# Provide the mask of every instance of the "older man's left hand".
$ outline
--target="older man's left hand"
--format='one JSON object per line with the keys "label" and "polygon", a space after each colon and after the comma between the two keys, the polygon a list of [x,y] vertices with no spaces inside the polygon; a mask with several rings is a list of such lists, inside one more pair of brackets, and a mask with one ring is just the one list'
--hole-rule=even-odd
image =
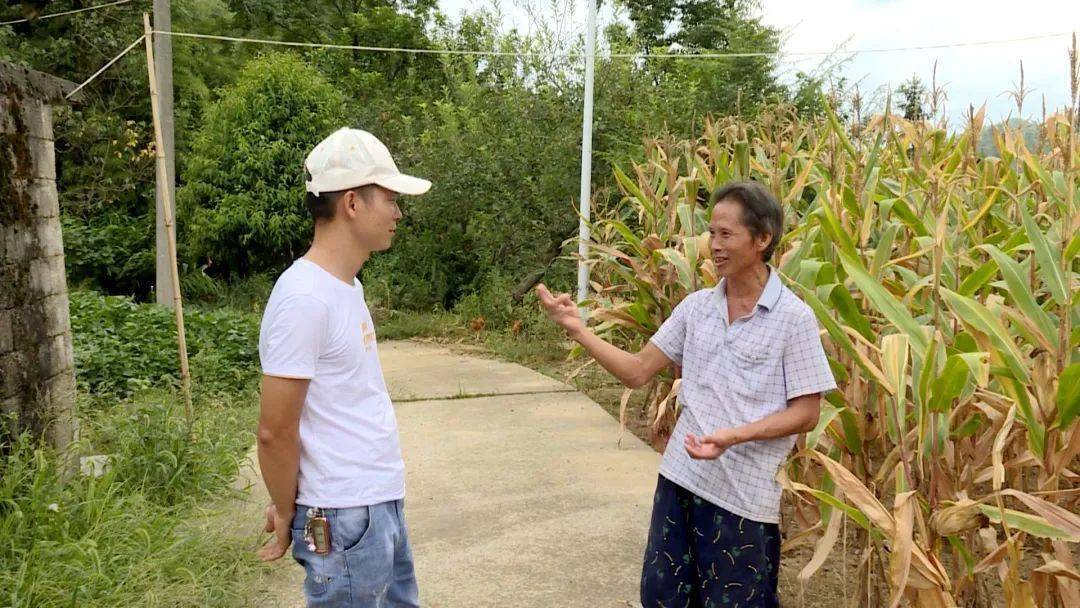
{"label": "older man's left hand", "polygon": [[684,441],[685,447],[690,456],[696,459],[706,459],[711,460],[717,458],[730,447],[740,442],[738,434],[732,429],[719,429],[713,433],[701,437],[688,433]]}

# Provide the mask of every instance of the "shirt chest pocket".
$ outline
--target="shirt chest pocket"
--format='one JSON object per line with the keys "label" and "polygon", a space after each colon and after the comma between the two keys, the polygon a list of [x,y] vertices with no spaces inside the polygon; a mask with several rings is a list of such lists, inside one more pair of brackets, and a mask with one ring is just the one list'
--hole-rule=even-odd
{"label": "shirt chest pocket", "polygon": [[759,312],[749,319],[730,328],[728,332],[726,342],[727,350],[739,360],[749,364],[762,364],[773,360],[778,361],[782,359],[784,341],[781,328],[764,316]]}
{"label": "shirt chest pocket", "polygon": [[782,369],[783,343],[766,332],[748,332],[730,339],[727,344],[728,369],[733,382],[733,390],[752,400],[771,399],[772,394],[782,389]]}
{"label": "shirt chest pocket", "polygon": [[766,363],[769,359],[774,357],[776,354],[770,344],[762,343],[750,343],[740,340],[736,340],[729,344],[729,353],[743,365],[752,366],[759,366]]}

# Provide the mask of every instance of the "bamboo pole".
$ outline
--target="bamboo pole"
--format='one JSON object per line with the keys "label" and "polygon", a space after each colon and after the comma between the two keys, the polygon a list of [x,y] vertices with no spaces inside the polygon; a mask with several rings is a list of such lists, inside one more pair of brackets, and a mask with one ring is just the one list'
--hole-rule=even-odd
{"label": "bamboo pole", "polygon": [[[170,188],[162,188],[164,219],[167,236],[176,327],[177,332],[182,394],[184,398],[185,414],[190,428],[194,421],[185,331],[177,261],[176,240]],[[167,182],[167,173],[158,94],[153,51],[153,35],[149,14],[144,13],[145,40],[153,122],[155,135],[156,167],[159,185]]]}

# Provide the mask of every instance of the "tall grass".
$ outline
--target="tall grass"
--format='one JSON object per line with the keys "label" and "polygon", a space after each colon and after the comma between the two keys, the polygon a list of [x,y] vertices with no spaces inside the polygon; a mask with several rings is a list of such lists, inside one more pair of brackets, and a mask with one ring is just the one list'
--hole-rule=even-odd
{"label": "tall grass", "polygon": [[[221,495],[235,472],[236,453],[223,454],[220,449],[188,448],[182,409],[175,402],[159,416],[182,421],[175,425],[138,417],[127,420],[119,416],[108,419],[120,429],[109,429],[110,441],[102,445],[109,450],[111,466],[102,477],[80,475],[64,481],[56,455],[42,448],[27,435],[17,437],[0,464],[0,605],[18,607],[83,606],[222,606],[239,604],[243,577],[251,568],[250,547],[204,521],[196,508],[197,500]],[[148,400],[139,407],[154,410],[162,405]]]}
{"label": "tall grass", "polygon": [[[783,203],[788,229],[780,244],[778,267],[785,280],[817,313],[840,389],[829,396],[816,429],[807,436],[781,476],[803,531],[787,543],[816,542],[815,554],[799,577],[807,581],[833,550],[845,518],[863,530],[853,605],[980,606],[1080,606],[1080,584],[1072,555],[1080,536],[1078,454],[1080,450],[1080,309],[1076,296],[1080,282],[1080,146],[1077,135],[1077,87],[1080,82],[1074,45],[1070,63],[1072,102],[1065,110],[1045,116],[1034,151],[1020,134],[1007,128],[994,133],[999,155],[982,158],[975,149],[984,125],[984,111],[970,110],[963,130],[951,133],[941,124],[907,121],[887,111],[863,121],[845,125],[832,111],[820,119],[801,120],[787,107],[764,113],[752,123],[730,118],[707,123],[697,141],[655,140],[648,145],[647,162],[615,173],[624,197],[616,207],[600,210],[594,225],[593,272],[597,294],[592,318],[602,332],[625,343],[643,343],[689,292],[714,285],[717,279],[708,251],[708,193],[731,179],[754,179],[768,185]],[[650,387],[649,416],[658,434],[670,428],[675,417],[676,370]]]}
{"label": "tall grass", "polygon": [[72,293],[72,322],[80,393],[77,401],[82,438],[74,448],[79,456],[102,455],[108,464],[103,475],[64,475],[60,469],[61,456],[45,448],[25,433],[0,447],[0,605],[22,607],[101,606],[224,606],[241,604],[246,578],[252,571],[252,547],[205,513],[219,498],[228,497],[242,457],[251,444],[256,412],[256,367],[252,354],[257,317],[233,312],[189,313],[189,329],[198,352],[191,360],[197,378],[205,378],[195,396],[197,419],[189,428],[172,381],[176,347],[164,344],[172,333],[169,312],[154,305],[137,305],[126,299],[105,297],[89,292]]}

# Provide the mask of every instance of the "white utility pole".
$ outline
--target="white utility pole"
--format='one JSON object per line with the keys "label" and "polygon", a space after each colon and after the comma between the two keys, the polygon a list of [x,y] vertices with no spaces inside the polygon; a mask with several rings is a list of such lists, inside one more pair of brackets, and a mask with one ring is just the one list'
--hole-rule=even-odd
{"label": "white utility pole", "polygon": [[[170,206],[169,215],[175,218],[175,191],[173,69],[171,35],[153,35],[154,60],[159,100],[160,117],[166,172],[164,179],[161,173],[157,173],[156,194],[156,260],[155,289],[157,302],[170,308],[174,305],[173,283],[171,279],[171,260],[169,254],[168,234],[165,225],[165,206],[167,201]],[[171,15],[170,0],[153,0],[153,28],[158,31],[171,31]]]}
{"label": "white utility pole", "polygon": [[588,13],[587,21],[585,59],[584,103],[583,112],[581,181],[580,186],[579,255],[577,302],[581,302],[587,298],[589,273],[586,261],[590,236],[588,223],[590,219],[591,186],[592,130],[594,75],[594,65],[596,41],[596,24],[597,4],[596,0],[586,0]]}

